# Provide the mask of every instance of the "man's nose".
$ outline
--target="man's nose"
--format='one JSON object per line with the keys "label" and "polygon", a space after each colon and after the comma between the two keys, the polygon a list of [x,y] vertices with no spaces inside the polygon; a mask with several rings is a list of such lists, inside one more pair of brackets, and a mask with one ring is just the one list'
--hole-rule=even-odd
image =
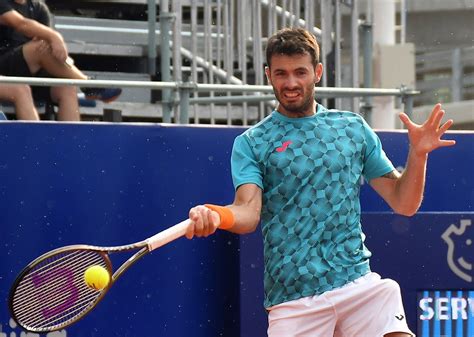
{"label": "man's nose", "polygon": [[286,80],[285,84],[286,88],[291,89],[297,88],[298,84],[296,77],[292,75],[289,75]]}

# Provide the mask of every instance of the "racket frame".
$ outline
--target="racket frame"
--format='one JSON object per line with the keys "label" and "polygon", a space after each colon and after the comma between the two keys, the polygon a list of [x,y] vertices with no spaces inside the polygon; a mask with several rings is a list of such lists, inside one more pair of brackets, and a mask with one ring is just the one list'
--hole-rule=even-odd
{"label": "racket frame", "polygon": [[[8,302],[10,313],[15,322],[27,331],[43,333],[59,330],[68,326],[76,322],[82,318],[94,308],[100,302],[111,287],[115,283],[119,277],[142,257],[148,253],[178,238],[184,236],[191,220],[187,219],[152,236],[142,241],[126,245],[111,247],[106,247],[87,245],[83,244],[64,246],[47,252],[30,262],[17,276],[10,290]],[[100,290],[100,295],[90,302],[89,306],[79,314],[64,322],[47,328],[32,327],[22,323],[16,315],[13,309],[13,303],[15,294],[17,287],[26,275],[40,263],[58,254],[73,251],[80,251],[78,250],[94,251],[102,256],[107,266],[107,270],[111,276],[109,283],[106,287]],[[138,249],[138,252],[129,257],[114,273],[112,263],[108,255],[113,253],[130,251]]]}
{"label": "racket frame", "polygon": [[112,263],[107,253],[103,251],[90,248],[98,248],[92,246],[79,244],[81,245],[71,245],[58,248],[45,253],[29,263],[18,275],[13,283],[9,293],[8,302],[10,313],[15,322],[27,331],[36,332],[47,332],[59,330],[64,327],[67,326],[80,319],[91,310],[95,307],[95,306],[102,298],[111,286],[111,282],[103,289],[101,291],[100,295],[91,302],[88,307],[72,319],[66,321],[60,324],[55,325],[49,328],[40,328],[32,327],[22,323],[22,322],[16,315],[13,306],[14,299],[17,287],[24,278],[27,275],[40,263],[58,254],[76,251],[95,251],[101,256],[106,265],[107,272],[112,273]]}

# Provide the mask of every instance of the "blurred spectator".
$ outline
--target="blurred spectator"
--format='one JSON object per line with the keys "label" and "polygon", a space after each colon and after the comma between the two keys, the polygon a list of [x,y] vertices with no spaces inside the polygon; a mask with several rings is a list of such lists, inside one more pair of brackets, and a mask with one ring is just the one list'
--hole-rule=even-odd
{"label": "blurred spectator", "polygon": [[[68,55],[68,51],[61,34],[50,27],[50,13],[46,4],[39,0],[0,0],[0,75],[30,77],[52,77],[85,80],[89,78],[75,66],[73,61]],[[76,88],[71,86],[57,86],[55,87],[39,87],[33,88],[32,92],[35,99],[46,101],[50,100],[58,105],[58,114],[59,120],[70,121],[80,121],[80,115]],[[107,103],[114,100],[122,93],[120,88],[81,88],[88,99],[101,100]],[[22,115],[17,115],[20,120]],[[34,113],[30,111],[29,116]]]}

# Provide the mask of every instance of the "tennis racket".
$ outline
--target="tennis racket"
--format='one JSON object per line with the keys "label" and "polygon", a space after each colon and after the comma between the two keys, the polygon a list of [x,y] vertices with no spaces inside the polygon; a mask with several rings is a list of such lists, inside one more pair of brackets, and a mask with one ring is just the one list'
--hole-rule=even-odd
{"label": "tennis racket", "polygon": [[[62,329],[78,321],[93,309],[101,300],[113,284],[123,273],[142,257],[148,253],[184,235],[191,221],[188,219],[173,226],[145,240],[131,244],[121,246],[107,247],[84,245],[71,245],[56,249],[46,253],[35,259],[22,270],[14,282],[9,295],[9,306],[12,317],[20,326],[29,331],[41,333]],[[100,290],[96,290],[87,286],[84,280],[84,273],[89,267],[99,265],[106,269],[111,276],[110,281],[106,287]],[[112,253],[131,251],[138,250],[114,272],[108,255]],[[233,219],[228,218],[229,214],[224,214],[212,205],[205,205],[217,211],[221,218],[221,229],[230,228],[233,224]]]}
{"label": "tennis racket", "polygon": [[[145,240],[127,245],[114,247],[104,247],[84,245],[77,245],[67,246],[53,250],[38,257],[24,268],[17,277],[10,292],[9,301],[10,310],[12,317],[20,326],[29,331],[38,332],[47,332],[61,329],[74,323],[83,317],[97,305],[117,279],[129,268],[142,257],[148,253],[184,235],[191,220],[186,220]],[[96,265],[104,267],[111,276],[109,284],[103,290],[96,290],[88,287],[84,280],[84,274],[87,268]],[[126,251],[139,250],[113,272],[109,254]]]}

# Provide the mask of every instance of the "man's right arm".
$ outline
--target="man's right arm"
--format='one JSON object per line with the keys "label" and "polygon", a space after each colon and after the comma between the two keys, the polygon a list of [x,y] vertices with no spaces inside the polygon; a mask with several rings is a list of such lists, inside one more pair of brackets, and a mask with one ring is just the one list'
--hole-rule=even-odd
{"label": "man's right arm", "polygon": [[261,188],[254,184],[244,184],[239,187],[236,192],[233,204],[228,206],[234,214],[235,224],[228,231],[240,234],[244,234],[254,232],[259,223],[262,205],[262,192]]}
{"label": "man's right arm", "polygon": [[11,9],[0,16],[0,24],[8,26],[20,33],[32,39],[41,39],[47,41],[51,47],[52,53],[58,60],[63,62],[67,59],[68,53],[62,37],[58,32],[36,21],[26,18],[16,11]]}
{"label": "man's right arm", "polygon": [[[245,184],[238,187],[235,196],[234,202],[226,207],[232,211],[234,218],[234,225],[226,230],[238,234],[244,234],[253,232],[259,224],[262,205],[262,192],[261,188],[254,184]],[[189,239],[195,236],[207,236],[214,233],[220,224],[220,217],[217,213],[202,205],[190,209],[189,216],[192,222],[186,234]]]}

